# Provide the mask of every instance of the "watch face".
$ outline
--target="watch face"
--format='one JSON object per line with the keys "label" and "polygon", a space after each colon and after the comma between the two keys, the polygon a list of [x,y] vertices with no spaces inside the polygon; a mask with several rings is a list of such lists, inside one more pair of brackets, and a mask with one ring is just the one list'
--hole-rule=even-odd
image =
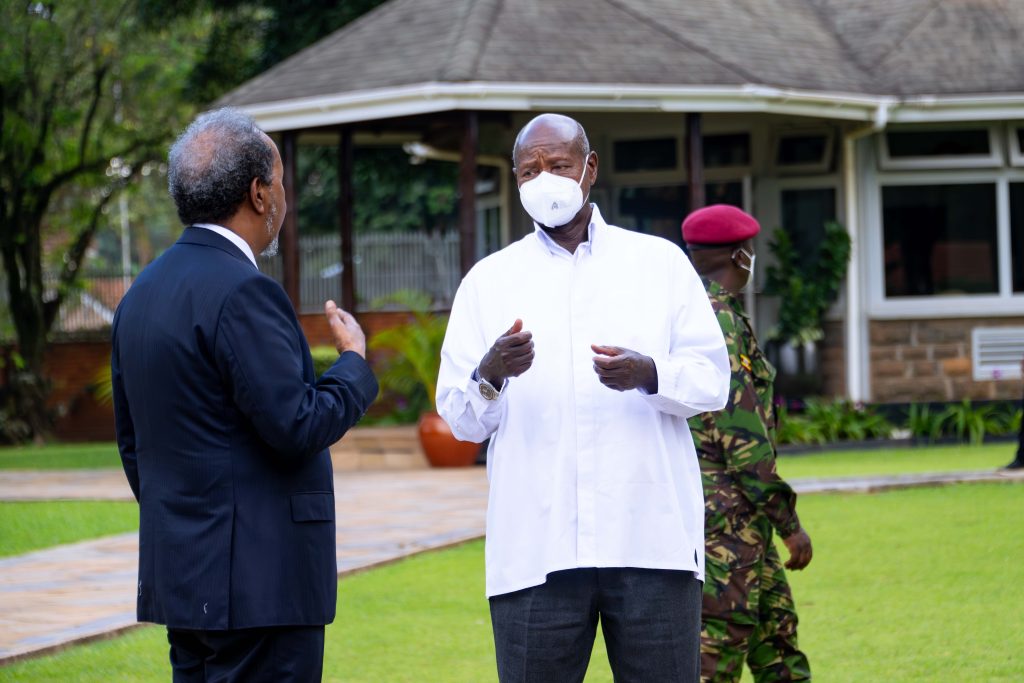
{"label": "watch face", "polygon": [[480,392],[483,397],[488,400],[494,400],[498,397],[499,393],[491,386],[485,382],[479,382],[479,388]]}

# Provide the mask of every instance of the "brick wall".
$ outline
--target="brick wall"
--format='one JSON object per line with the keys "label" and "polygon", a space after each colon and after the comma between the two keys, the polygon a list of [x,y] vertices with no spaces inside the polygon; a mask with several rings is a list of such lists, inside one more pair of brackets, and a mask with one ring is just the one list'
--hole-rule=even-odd
{"label": "brick wall", "polygon": [[[51,382],[50,404],[56,413],[55,434],[62,441],[102,441],[115,439],[113,410],[111,406],[100,404],[94,397],[91,389],[98,371],[109,364],[111,349],[106,331],[86,340],[58,341],[50,344],[45,357],[45,371]],[[332,345],[331,336],[323,314],[300,315],[300,323],[310,346]],[[407,314],[391,312],[366,312],[357,315],[367,337],[405,320]]]}
{"label": "brick wall", "polygon": [[100,404],[95,398],[91,389],[97,372],[109,365],[111,348],[108,340],[101,338],[90,341],[60,342],[50,344],[45,357],[45,371],[51,383],[50,405],[56,412],[55,432],[59,439],[66,441],[95,441],[112,440],[115,434],[112,406]]}
{"label": "brick wall", "polygon": [[826,398],[846,396],[845,328],[843,321],[828,321],[823,324],[824,337],[820,345],[820,360],[823,383],[822,394]]}
{"label": "brick wall", "polygon": [[872,400],[878,402],[955,401],[967,398],[974,400],[1020,399],[1021,383],[1013,380],[975,382],[972,378],[971,343],[972,328],[979,327],[1024,326],[1024,318],[964,319],[870,321],[870,373]]}

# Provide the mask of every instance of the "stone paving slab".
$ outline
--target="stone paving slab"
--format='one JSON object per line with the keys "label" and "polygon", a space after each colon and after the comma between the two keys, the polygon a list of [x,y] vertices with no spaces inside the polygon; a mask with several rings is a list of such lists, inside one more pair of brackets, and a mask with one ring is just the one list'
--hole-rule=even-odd
{"label": "stone paving slab", "polygon": [[[130,628],[136,624],[134,593],[137,563],[137,532],[48,549],[0,560],[0,664]],[[360,570],[426,550],[442,547],[483,536],[488,485],[483,467],[458,469],[339,473],[335,478],[339,575]],[[120,470],[71,470],[67,471],[0,472],[0,500],[94,499],[132,500],[130,490]],[[799,493],[832,492],[866,492],[926,485],[941,485],[963,482],[1024,481],[1024,472],[978,471],[821,479],[795,479],[790,482]]]}
{"label": "stone paving slab", "polygon": [[934,473],[919,473],[895,475],[859,476],[832,478],[809,478],[789,479],[790,484],[797,493],[815,493],[854,492],[865,493],[920,486],[938,486],[959,483],[972,483],[1016,481],[1024,482],[1024,470],[987,470],[985,471],[969,471]]}
{"label": "stone paving slab", "polygon": [[[138,545],[137,531],[48,549],[0,560],[0,664],[135,626],[135,592]],[[426,550],[462,542],[483,536],[487,493],[486,477],[483,467],[445,470],[346,473],[335,478],[339,575],[357,571]],[[63,472],[0,472],[0,500],[65,499],[133,499],[122,472],[111,470],[106,474],[95,471]]]}

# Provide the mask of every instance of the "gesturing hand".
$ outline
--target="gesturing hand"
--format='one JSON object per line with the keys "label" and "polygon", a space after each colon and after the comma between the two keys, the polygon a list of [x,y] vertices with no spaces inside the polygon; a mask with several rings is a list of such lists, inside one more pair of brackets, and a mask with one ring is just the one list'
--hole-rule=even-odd
{"label": "gesturing hand", "polygon": [[810,563],[813,554],[811,540],[809,536],[803,528],[801,528],[783,540],[790,554],[790,558],[785,564],[786,568],[792,570],[800,570],[806,567]]}
{"label": "gesturing hand", "polygon": [[619,391],[641,388],[649,394],[655,394],[658,390],[658,381],[656,367],[652,358],[631,350],[613,346],[592,345],[591,349],[598,355],[594,357],[594,369],[603,385]]}
{"label": "gesturing hand", "polygon": [[328,300],[325,304],[325,313],[336,348],[340,354],[348,350],[354,351],[365,359],[366,353],[366,342],[365,335],[355,318],[349,313],[338,307],[333,300]]}
{"label": "gesturing hand", "polygon": [[518,318],[507,332],[499,337],[484,356],[479,365],[480,375],[495,387],[500,388],[507,378],[519,376],[531,367],[534,357],[534,346],[532,340],[532,333],[528,331],[523,331],[523,322]]}

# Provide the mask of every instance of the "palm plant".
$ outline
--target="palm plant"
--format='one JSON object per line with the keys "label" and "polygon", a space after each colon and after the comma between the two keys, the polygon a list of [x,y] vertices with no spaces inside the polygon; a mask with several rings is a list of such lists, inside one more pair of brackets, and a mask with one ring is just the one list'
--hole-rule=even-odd
{"label": "palm plant", "polygon": [[416,414],[428,411],[436,411],[435,402],[436,388],[440,365],[440,355],[449,317],[431,312],[431,299],[425,293],[409,290],[402,290],[386,298],[387,302],[396,304],[410,312],[410,321],[379,332],[370,339],[368,345],[371,350],[390,352],[380,363],[378,375],[382,389],[404,397]]}

